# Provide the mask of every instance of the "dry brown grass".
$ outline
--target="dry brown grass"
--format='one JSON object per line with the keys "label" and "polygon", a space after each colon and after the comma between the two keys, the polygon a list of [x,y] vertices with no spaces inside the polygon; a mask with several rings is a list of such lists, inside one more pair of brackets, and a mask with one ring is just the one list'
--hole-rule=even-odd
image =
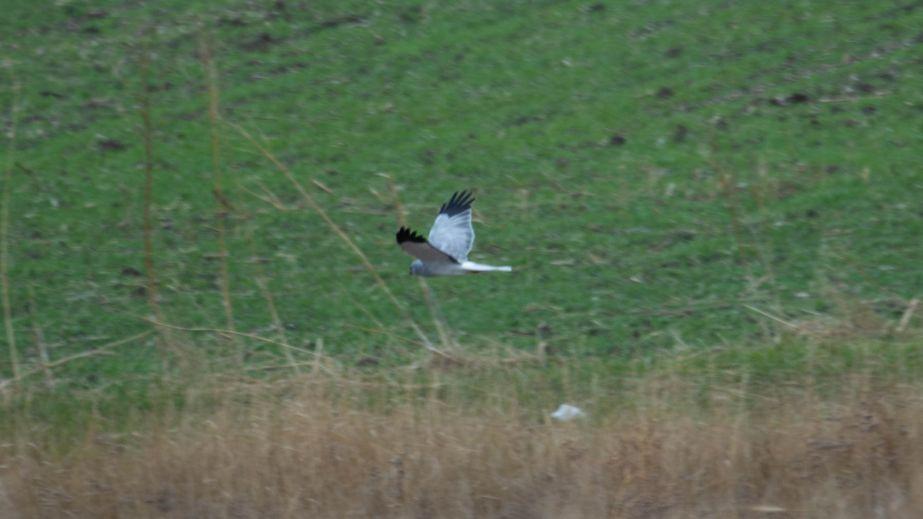
{"label": "dry brown grass", "polygon": [[513,403],[486,410],[428,397],[407,397],[387,409],[374,410],[354,397],[375,388],[356,389],[356,382],[317,386],[315,376],[304,376],[295,395],[291,386],[225,391],[221,405],[152,422],[148,429],[119,437],[88,431],[85,442],[65,456],[53,455],[35,445],[35,430],[1,449],[0,511],[7,517],[487,517],[846,517],[919,517],[923,507],[923,408],[919,388],[875,385],[859,378],[846,395],[827,401],[798,389],[799,396],[761,397],[759,403],[718,390],[706,405],[688,406],[687,388],[660,383],[638,387],[636,411],[597,416],[584,423],[554,423]]}

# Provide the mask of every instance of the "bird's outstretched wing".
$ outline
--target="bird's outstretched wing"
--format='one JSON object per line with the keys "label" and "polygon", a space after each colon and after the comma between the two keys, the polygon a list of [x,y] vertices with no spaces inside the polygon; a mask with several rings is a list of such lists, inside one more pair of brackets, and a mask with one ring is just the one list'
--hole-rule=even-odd
{"label": "bird's outstretched wing", "polygon": [[470,192],[464,191],[454,193],[448,202],[442,205],[439,213],[429,233],[428,240],[432,246],[447,254],[457,261],[465,261],[473,245],[475,237],[471,221],[471,204],[475,201]]}
{"label": "bird's outstretched wing", "polygon": [[396,234],[396,240],[398,244],[405,252],[414,257],[428,263],[448,262],[453,263],[459,263],[455,258],[430,244],[422,235],[408,228],[401,227]]}

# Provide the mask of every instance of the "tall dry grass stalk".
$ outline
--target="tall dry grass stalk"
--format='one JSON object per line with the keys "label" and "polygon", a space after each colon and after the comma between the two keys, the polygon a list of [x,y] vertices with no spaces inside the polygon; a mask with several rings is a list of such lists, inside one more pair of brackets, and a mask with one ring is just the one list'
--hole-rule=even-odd
{"label": "tall dry grass stalk", "polygon": [[[248,229],[246,233],[246,238],[252,259],[251,264],[256,273],[253,279],[266,303],[277,341],[284,344],[288,343],[285,332],[285,328],[275,303],[275,298],[272,293],[266,280],[267,278],[266,273],[258,256],[257,247],[254,241],[253,236],[252,229]],[[301,373],[299,365],[294,356],[292,348],[288,347],[281,348],[286,361],[295,374]]]}
{"label": "tall dry grass stalk", "polygon": [[21,374],[11,308],[9,271],[9,237],[10,209],[12,186],[12,173],[16,148],[16,143],[19,102],[21,87],[13,71],[13,62],[7,61],[5,65],[9,72],[11,99],[9,110],[8,150],[3,174],[2,209],[0,213],[0,287],[2,294],[3,317],[11,370],[14,379],[19,379]]}
{"label": "tall dry grass stalk", "polygon": [[39,314],[36,302],[34,287],[30,284],[28,287],[29,307],[29,311],[33,334],[34,341],[39,364],[44,377],[45,384],[48,389],[53,388],[55,384],[54,377],[49,367],[50,359],[48,352],[43,330],[39,321]]}
{"label": "tall dry grass stalk", "polygon": [[724,200],[726,209],[730,218],[731,228],[737,247],[738,259],[741,263],[745,263],[750,257],[750,251],[744,230],[744,225],[742,221],[740,204],[736,192],[736,180],[733,175],[715,162],[713,165],[719,173],[718,188],[718,193]]}
{"label": "tall dry grass stalk", "polygon": [[432,343],[410,314],[406,305],[396,297],[367,256],[349,236],[329,215],[317,202],[297,179],[290,169],[240,125],[225,121],[252,145],[286,177],[309,207],[318,214],[325,223],[347,246],[360,260],[365,268],[369,273],[394,306],[401,314],[421,340],[429,351],[441,353]]}
{"label": "tall dry grass stalk", "polygon": [[[211,46],[205,36],[200,41],[200,55],[205,74],[208,97],[208,114],[210,130],[210,145],[213,169],[213,188],[212,192],[217,204],[216,215],[216,225],[219,247],[220,290],[227,329],[235,330],[233,303],[230,292],[229,259],[230,254],[226,243],[227,225],[228,214],[234,209],[223,191],[223,169],[221,161],[221,150],[219,121],[220,117],[219,105],[220,93],[218,88],[217,69],[213,58]],[[243,344],[235,337],[232,341],[238,349],[238,359],[242,364],[244,355]]]}
{"label": "tall dry grass stalk", "polygon": [[735,175],[724,166],[716,157],[721,156],[716,152],[719,148],[716,135],[712,134],[710,138],[709,150],[705,157],[706,160],[717,175],[717,183],[714,194],[722,199],[730,220],[731,231],[735,239],[739,263],[746,263],[751,256],[750,245],[746,239],[745,226],[742,219],[742,209],[737,191],[738,187]]}
{"label": "tall dry grass stalk", "polygon": [[113,350],[120,346],[126,345],[147,337],[153,333],[152,329],[129,337],[110,342],[102,346],[87,350],[51,361],[46,363],[42,363],[39,368],[34,368],[23,371],[19,376],[0,381],[0,389],[4,389],[8,386],[20,383],[22,380],[41,372],[44,373],[56,368],[69,364],[74,361],[85,358],[98,356],[111,355]]}
{"label": "tall dry grass stalk", "polygon": [[[147,304],[157,322],[165,322],[166,320],[159,302],[159,289],[154,260],[153,245],[153,219],[152,215],[154,166],[153,133],[150,92],[150,57],[147,45],[142,42],[141,53],[139,59],[141,82],[139,93],[139,114],[142,120],[142,139],[144,146],[144,181],[142,193],[142,226]],[[167,366],[169,359],[168,352],[177,353],[169,327],[157,326],[158,334],[159,350],[163,367]]]}
{"label": "tall dry grass stalk", "polygon": [[188,413],[124,437],[89,432],[77,451],[62,459],[45,453],[28,437],[0,448],[1,483],[9,499],[6,507],[25,517],[332,517],[683,518],[688,517],[917,518],[923,508],[923,408],[919,388],[892,386],[878,387],[861,379],[832,402],[805,395],[763,398],[757,406],[719,391],[708,406],[688,406],[681,387],[642,388],[634,397],[642,401],[633,410],[580,423],[554,423],[513,403],[475,409],[423,396],[376,410],[356,405],[356,387],[305,377],[297,383],[303,389],[294,397],[279,400],[280,388],[252,390],[244,399],[225,394],[226,403],[206,415]]}

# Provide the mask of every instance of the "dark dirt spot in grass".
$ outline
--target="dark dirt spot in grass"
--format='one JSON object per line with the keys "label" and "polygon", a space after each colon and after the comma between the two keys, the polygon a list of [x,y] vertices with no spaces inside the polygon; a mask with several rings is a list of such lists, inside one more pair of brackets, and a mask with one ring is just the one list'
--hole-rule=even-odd
{"label": "dark dirt spot in grass", "polygon": [[777,197],[781,200],[786,199],[796,194],[802,190],[801,186],[793,182],[783,181],[779,183],[777,190]]}
{"label": "dark dirt spot in grass", "polygon": [[140,271],[132,267],[124,267],[121,271],[121,275],[126,276],[135,277],[139,277],[143,274]]}
{"label": "dark dirt spot in grass", "polygon": [[67,6],[64,11],[69,17],[65,23],[66,30],[72,32],[80,32],[90,34],[96,34],[100,32],[99,26],[91,25],[83,25],[88,22],[96,20],[100,20],[108,17],[109,13],[103,9],[91,10],[81,14],[79,7]]}
{"label": "dark dirt spot in grass", "polygon": [[380,364],[380,360],[377,358],[369,356],[365,356],[358,359],[355,364],[358,367],[369,367],[376,366]]}
{"label": "dark dirt spot in grass", "polygon": [[796,92],[784,97],[778,96],[772,98],[768,101],[770,105],[780,107],[798,104],[803,104],[811,101],[811,97],[807,94],[800,92]]}
{"label": "dark dirt spot in grass", "polygon": [[422,20],[424,13],[423,6],[419,5],[402,9],[398,15],[401,22],[409,24],[417,24]]}
{"label": "dark dirt spot in grass", "polygon": [[239,15],[234,15],[221,17],[216,20],[216,25],[220,26],[239,27],[247,26],[247,22]]}
{"label": "dark dirt spot in grass", "polygon": [[85,110],[95,110],[107,108],[111,106],[107,100],[94,98],[89,100],[81,105],[81,108]]}
{"label": "dark dirt spot in grass", "polygon": [[908,303],[898,298],[890,298],[871,302],[872,310],[877,314],[892,319],[900,319],[904,314],[907,311]]}
{"label": "dark dirt spot in grass", "polygon": [[877,73],[877,77],[882,80],[888,82],[893,82],[897,80],[897,74],[892,71],[886,71],[878,74]]}
{"label": "dark dirt spot in grass", "polygon": [[673,47],[668,49],[664,52],[664,56],[668,58],[676,58],[683,54],[683,47]]}
{"label": "dark dirt spot in grass", "polygon": [[667,99],[673,97],[674,92],[671,88],[667,87],[661,87],[655,94],[657,98],[663,99]]}
{"label": "dark dirt spot in grass", "polygon": [[107,18],[110,14],[106,11],[101,9],[89,11],[82,16],[88,20],[97,20]]}
{"label": "dark dirt spot in grass", "polygon": [[675,127],[673,134],[673,141],[676,143],[682,143],[687,139],[689,131],[687,126],[680,124]]}
{"label": "dark dirt spot in grass", "polygon": [[854,88],[859,92],[868,94],[874,92],[876,88],[872,84],[862,81],[856,83]]}
{"label": "dark dirt spot in grass", "polygon": [[664,20],[653,21],[647,24],[642,27],[630,32],[630,37],[634,39],[646,39],[657,33],[675,25],[673,20],[668,19]]}
{"label": "dark dirt spot in grass", "polygon": [[627,143],[627,139],[623,135],[619,134],[613,134],[609,139],[609,144],[613,146],[621,146]]}
{"label": "dark dirt spot in grass", "polygon": [[275,76],[286,74],[296,70],[301,70],[306,68],[309,66],[305,63],[299,62],[290,64],[276,66],[268,71],[268,74]]}
{"label": "dark dirt spot in grass", "polygon": [[533,115],[523,115],[517,117],[513,119],[512,124],[514,126],[521,126],[533,122],[538,122],[542,120],[542,117]]}
{"label": "dark dirt spot in grass", "polygon": [[552,326],[544,322],[543,322],[538,325],[537,329],[537,333],[540,338],[545,339],[550,338],[554,333]]}
{"label": "dark dirt spot in grass", "polygon": [[587,11],[593,13],[600,13],[605,11],[606,9],[606,5],[602,3],[596,3],[592,4],[587,7]]}
{"label": "dark dirt spot in grass", "polygon": [[274,37],[268,32],[261,32],[257,37],[241,44],[240,47],[245,50],[250,51],[266,51],[273,45],[279,43],[281,40]]}
{"label": "dark dirt spot in grass", "polygon": [[171,81],[165,81],[158,84],[154,83],[147,85],[146,90],[149,93],[163,92],[168,91],[173,89],[174,85]]}
{"label": "dark dirt spot in grass", "polygon": [[420,161],[425,165],[430,166],[435,163],[436,155],[436,151],[432,149],[425,149],[420,154]]}
{"label": "dark dirt spot in grass", "polygon": [[362,23],[366,20],[365,16],[357,14],[347,14],[342,16],[336,17],[321,21],[317,26],[321,29],[332,29],[343,25],[352,24],[357,24]]}
{"label": "dark dirt spot in grass", "polygon": [[97,142],[97,147],[102,151],[120,151],[125,149],[126,145],[122,142],[116,139],[103,139]]}
{"label": "dark dirt spot in grass", "polygon": [[669,248],[677,244],[690,242],[696,238],[696,234],[692,231],[686,230],[678,230],[680,231],[673,232],[669,234],[663,239],[658,242],[650,244],[649,249],[653,251],[661,251]]}

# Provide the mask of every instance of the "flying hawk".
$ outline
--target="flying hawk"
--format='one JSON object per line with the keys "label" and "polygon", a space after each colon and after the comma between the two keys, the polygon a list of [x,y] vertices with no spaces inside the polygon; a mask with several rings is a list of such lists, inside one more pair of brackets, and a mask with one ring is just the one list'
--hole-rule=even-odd
{"label": "flying hawk", "polygon": [[494,266],[475,263],[467,260],[468,254],[472,248],[475,237],[471,221],[471,205],[474,199],[468,191],[455,192],[448,202],[442,205],[427,238],[408,228],[401,227],[396,234],[397,243],[404,251],[415,258],[410,267],[410,274],[430,277],[496,271],[511,272],[511,266]]}

